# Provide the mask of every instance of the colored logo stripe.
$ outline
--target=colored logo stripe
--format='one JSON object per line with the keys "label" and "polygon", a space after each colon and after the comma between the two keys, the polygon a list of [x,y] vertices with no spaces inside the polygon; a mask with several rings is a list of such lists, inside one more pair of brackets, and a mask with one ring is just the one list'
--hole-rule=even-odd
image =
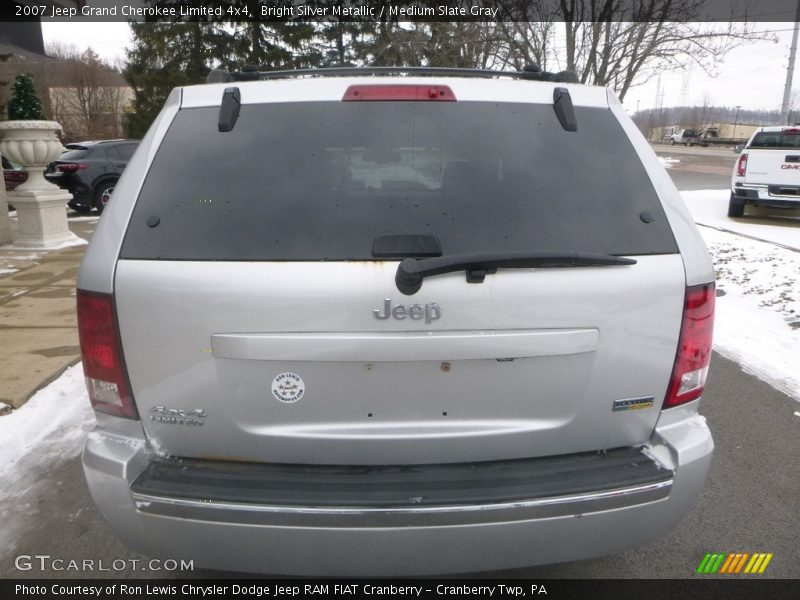
{"label": "colored logo stripe", "polygon": [[707,553],[696,570],[697,573],[708,574],[737,574],[743,572],[746,574],[759,574],[764,572],[767,566],[773,557],[773,553],[755,553],[751,555],[750,553]]}

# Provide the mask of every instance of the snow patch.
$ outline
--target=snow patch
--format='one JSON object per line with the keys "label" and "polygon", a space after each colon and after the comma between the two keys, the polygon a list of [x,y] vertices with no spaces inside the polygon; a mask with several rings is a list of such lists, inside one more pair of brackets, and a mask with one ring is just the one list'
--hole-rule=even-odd
{"label": "snow patch", "polygon": [[658,158],[661,162],[665,169],[670,169],[681,162],[680,159],[676,159],[671,157],[663,157],[659,155]]}
{"label": "snow patch", "polygon": [[11,269],[3,268],[5,269],[0,269],[0,275],[11,274],[17,272],[17,269]]}
{"label": "snow patch", "polygon": [[769,209],[759,209],[771,222],[766,222],[758,216],[746,216],[740,219],[729,218],[727,214],[730,190],[712,190],[682,191],[681,195],[696,224],[720,228],[767,241],[782,244],[788,247],[800,250],[800,229],[794,225],[800,222],[800,208],[793,210]]}
{"label": "snow patch", "polygon": [[723,355],[739,363],[745,371],[757,376],[774,387],[800,401],[800,371],[797,367],[797,359],[800,355],[800,254],[775,245],[706,227],[699,228],[712,256],[717,280],[717,291],[714,336],[714,348]]}
{"label": "snow patch", "polygon": [[[0,490],[0,505],[11,486],[6,485],[15,481],[16,473],[15,465],[25,457],[36,458],[37,462],[59,459],[68,454],[75,455],[80,453],[84,436],[83,425],[91,426],[95,422],[85,386],[82,365],[78,364],[69,368],[55,381],[35,394],[26,404],[0,420],[0,455],[3,459],[0,463],[0,479],[5,483]],[[66,441],[66,445],[53,446],[45,443],[54,439]]]}
{"label": "snow patch", "polygon": [[93,426],[94,417],[85,387],[82,365],[78,364],[67,369],[57,380],[38,392],[25,404],[11,414],[0,418],[0,501],[2,525],[0,529],[0,547],[9,547],[14,539],[14,531],[28,519],[35,518],[35,514],[25,510],[25,499],[46,483],[37,479],[38,467],[56,465],[78,456],[81,451],[85,434],[84,428]]}
{"label": "snow patch", "polygon": [[[36,260],[40,258],[40,254],[28,254],[24,255],[15,255],[6,258],[11,258],[14,260]],[[7,246],[7,247],[2,249],[4,250],[11,247]]]}

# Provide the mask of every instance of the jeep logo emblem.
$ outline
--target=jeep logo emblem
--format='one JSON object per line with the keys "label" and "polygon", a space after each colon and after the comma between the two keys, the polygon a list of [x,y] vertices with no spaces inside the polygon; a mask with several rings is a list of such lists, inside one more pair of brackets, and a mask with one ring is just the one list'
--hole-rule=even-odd
{"label": "jeep logo emblem", "polygon": [[390,316],[395,319],[402,320],[409,318],[415,320],[420,320],[424,318],[425,323],[429,324],[441,317],[441,308],[437,303],[415,304],[408,306],[401,304],[396,304],[392,306],[390,298],[386,298],[382,309],[375,309],[372,311],[375,318],[379,320],[387,320]]}

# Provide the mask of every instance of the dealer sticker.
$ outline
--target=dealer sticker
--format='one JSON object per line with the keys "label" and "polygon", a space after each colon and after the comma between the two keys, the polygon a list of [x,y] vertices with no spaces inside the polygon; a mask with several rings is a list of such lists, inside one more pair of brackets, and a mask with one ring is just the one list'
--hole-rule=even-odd
{"label": "dealer sticker", "polygon": [[276,376],[273,380],[271,388],[273,396],[279,401],[287,404],[296,402],[300,400],[304,394],[305,390],[305,384],[301,377],[296,374],[289,372],[285,372]]}

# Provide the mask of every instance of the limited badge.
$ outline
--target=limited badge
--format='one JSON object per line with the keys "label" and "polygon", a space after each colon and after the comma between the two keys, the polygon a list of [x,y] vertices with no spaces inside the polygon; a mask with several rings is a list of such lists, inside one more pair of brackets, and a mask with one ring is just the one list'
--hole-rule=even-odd
{"label": "limited badge", "polygon": [[647,397],[630,398],[624,399],[614,400],[612,409],[614,412],[623,411],[645,409],[653,407],[654,403],[654,396],[649,396]]}
{"label": "limited badge", "polygon": [[305,385],[301,377],[291,372],[287,372],[277,375],[273,380],[271,388],[273,396],[282,403],[294,403],[301,399],[305,391]]}

